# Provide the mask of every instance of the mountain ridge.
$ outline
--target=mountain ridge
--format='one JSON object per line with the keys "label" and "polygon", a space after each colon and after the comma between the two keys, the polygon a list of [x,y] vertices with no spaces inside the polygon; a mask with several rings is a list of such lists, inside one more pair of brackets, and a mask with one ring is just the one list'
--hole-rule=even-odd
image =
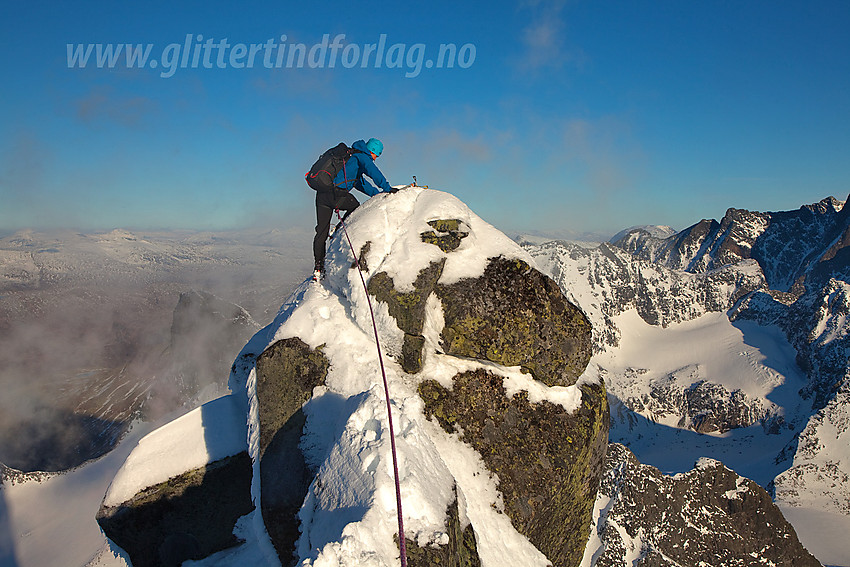
{"label": "mountain ridge", "polygon": [[798,210],[765,213],[729,208],[721,221],[706,219],[663,240],[640,230],[632,230],[611,242],[639,258],[688,272],[704,272],[752,258],[759,263],[769,289],[799,296],[805,276],[818,261],[829,261],[847,247],[847,237],[850,226],[850,211],[845,202],[830,196],[815,204],[801,206]]}
{"label": "mountain ridge", "polygon": [[[749,429],[743,417],[751,404],[735,409],[734,397],[719,391],[692,409],[671,407],[668,400],[685,399],[705,382],[706,362],[688,369],[670,368],[667,375],[646,370],[653,366],[615,367],[605,376],[612,399],[612,439],[633,445],[642,461],[672,463],[647,440],[654,435],[663,440],[662,424],[699,430],[705,422],[723,431],[728,425],[734,443],[743,442],[752,426],[764,427],[760,451],[763,466],[753,472],[782,506],[809,506],[846,515],[850,465],[848,425],[848,311],[848,268],[847,239],[850,211],[844,202],[831,197],[793,211],[762,213],[730,208],[721,221],[705,220],[662,240],[640,230],[626,231],[616,242],[588,250],[560,242],[527,247],[542,267],[566,289],[571,289],[578,305],[610,330],[602,340],[594,339],[596,363],[603,367],[613,364],[616,356],[604,353],[621,352],[622,325],[638,328],[622,317],[634,309],[647,327],[678,328],[717,313],[718,324],[743,331],[755,337],[745,324],[755,324],[757,332],[774,328],[783,336],[772,350],[789,352],[779,367],[784,393],[761,394],[757,405],[762,413]],[[740,462],[720,440],[693,438],[705,446],[709,456]],[[705,282],[715,293],[705,293]],[[727,398],[719,412],[717,402]]]}

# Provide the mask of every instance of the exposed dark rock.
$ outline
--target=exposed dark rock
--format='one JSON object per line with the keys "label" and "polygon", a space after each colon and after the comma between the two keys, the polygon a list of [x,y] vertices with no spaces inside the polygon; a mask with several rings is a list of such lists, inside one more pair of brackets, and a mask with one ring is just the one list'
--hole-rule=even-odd
{"label": "exposed dark rock", "polygon": [[597,385],[582,385],[582,405],[575,413],[567,413],[562,406],[547,402],[530,403],[525,392],[507,398],[501,377],[480,370],[455,376],[452,390],[447,390],[434,381],[423,381],[419,387],[427,416],[435,418],[448,433],[462,431],[461,440],[471,445],[482,457],[488,469],[499,478],[498,488],[504,497],[505,509],[515,528],[524,535],[557,567],[578,565],[583,553],[599,479],[602,473],[608,434],[609,414],[604,387]]}
{"label": "exposed dark rock", "polygon": [[626,447],[611,443],[606,460],[606,471],[600,487],[600,496],[610,499],[596,528],[603,547],[597,551],[595,567],[695,567],[703,565],[716,565],[748,567],[756,563],[787,567],[817,567],[821,564],[801,545],[793,528],[784,518],[766,491],[751,480],[741,477],[717,461],[705,460],[689,472],[671,477],[663,475],[656,468],[641,464]]}
{"label": "exposed dark rock", "polygon": [[421,233],[422,241],[428,243],[436,245],[445,252],[451,252],[455,250],[460,246],[462,239],[468,236],[469,232],[461,221],[456,219],[442,219],[427,222],[436,230]]}
{"label": "exposed dark rock", "polygon": [[750,397],[740,389],[730,391],[721,385],[703,380],[699,380],[685,387],[678,384],[674,375],[652,382],[650,390],[639,397],[632,397],[622,400],[623,404],[633,411],[644,415],[653,415],[655,420],[668,415],[676,415],[680,417],[678,427],[691,429],[700,433],[723,433],[732,429],[748,427],[761,421],[767,432],[776,433],[781,416],[771,414],[759,400]]}
{"label": "exposed dark rock", "polygon": [[846,275],[847,262],[834,262],[836,255],[846,261],[850,226],[850,209],[832,197],[815,204],[801,207],[797,210],[766,213],[730,208],[719,223],[714,220],[704,220],[666,239],[657,239],[646,233],[629,233],[613,243],[639,258],[659,263],[668,267],[693,272],[705,272],[752,258],[758,262],[770,289],[792,293],[796,297],[803,293],[803,284],[814,275],[816,286],[825,285],[829,272],[837,268]]}
{"label": "exposed dark rock", "polygon": [[443,348],[446,354],[487,360],[508,366],[521,366],[546,385],[567,386],[573,384],[586,367],[591,355],[591,325],[581,310],[566,300],[555,282],[521,260],[511,260],[500,257],[491,259],[483,275],[477,278],[464,279],[454,284],[437,286],[436,292],[443,305],[445,325],[441,335]]}
{"label": "exposed dark rock", "polygon": [[368,241],[362,246],[356,262],[351,262],[350,268],[353,269],[359,265],[361,271],[366,272],[368,271],[368,265],[366,259],[366,255],[368,254],[371,247],[371,241]]}
{"label": "exposed dark rock", "polygon": [[254,509],[250,493],[252,466],[247,453],[243,452],[185,473],[154,486],[145,489],[128,501],[113,507],[102,507],[97,516],[98,523],[108,537],[128,553],[134,567],[168,567],[177,566],[187,559],[199,559],[242,542],[232,534],[236,521]]}
{"label": "exposed dark rock", "polygon": [[371,277],[368,284],[368,292],[378,300],[387,304],[390,315],[394,317],[398,326],[405,333],[401,361],[403,369],[409,373],[416,373],[421,369],[424,340],[422,333],[424,322],[426,301],[435,288],[445,264],[444,260],[433,262],[419,273],[413,285],[415,290],[408,292],[399,292],[395,289],[393,279],[383,271]]}
{"label": "exposed dark rock", "polygon": [[293,552],[299,533],[298,512],[306,496],[312,477],[299,446],[306,418],[301,407],[311,398],[314,387],[324,384],[330,363],[320,349],[314,350],[298,338],[287,338],[274,343],[258,357],[256,365],[260,429],[259,449],[262,514],[268,533],[283,564],[294,564]]}

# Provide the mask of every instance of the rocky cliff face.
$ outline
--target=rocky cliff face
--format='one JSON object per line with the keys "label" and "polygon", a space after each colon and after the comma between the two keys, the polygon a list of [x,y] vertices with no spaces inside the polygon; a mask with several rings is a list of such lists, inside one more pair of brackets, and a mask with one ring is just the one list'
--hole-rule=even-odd
{"label": "rocky cliff face", "polygon": [[729,390],[721,385],[697,378],[686,387],[682,387],[673,375],[651,383],[647,391],[643,392],[638,396],[627,396],[621,401],[630,411],[643,415],[650,415],[663,422],[670,415],[677,419],[676,426],[680,428],[691,429],[699,433],[724,433],[734,429],[745,428],[757,423],[762,423],[768,430],[776,425],[777,417],[771,419],[771,409],[762,400],[752,398],[740,389]]}
{"label": "rocky cliff face", "polygon": [[637,230],[622,236],[612,243],[639,258],[672,268],[692,272],[705,272],[752,258],[759,264],[769,288],[776,291],[801,293],[800,285],[814,273],[822,280],[824,266],[817,265],[841,257],[845,266],[850,212],[845,203],[830,197],[818,203],[804,206],[795,211],[763,213],[730,208],[721,221],[703,220],[693,226],[665,239],[654,238],[646,230]]}
{"label": "rocky cliff face", "polygon": [[609,447],[597,511],[598,517],[588,555],[593,554],[595,567],[618,567],[635,566],[672,567],[706,565],[747,566],[758,564],[792,567],[817,567],[821,564],[800,544],[795,533],[765,490],[752,481],[741,477],[717,461],[703,458],[692,471],[671,477],[663,475],[653,467],[642,465],[625,446],[613,444]]}

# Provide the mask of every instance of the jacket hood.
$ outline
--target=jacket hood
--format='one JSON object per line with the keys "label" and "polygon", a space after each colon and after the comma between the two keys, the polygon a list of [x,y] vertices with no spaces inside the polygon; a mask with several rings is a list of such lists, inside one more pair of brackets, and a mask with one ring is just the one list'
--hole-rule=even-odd
{"label": "jacket hood", "polygon": [[359,150],[367,154],[369,156],[370,152],[366,146],[366,142],[364,140],[360,139],[353,143],[351,147],[355,149]]}

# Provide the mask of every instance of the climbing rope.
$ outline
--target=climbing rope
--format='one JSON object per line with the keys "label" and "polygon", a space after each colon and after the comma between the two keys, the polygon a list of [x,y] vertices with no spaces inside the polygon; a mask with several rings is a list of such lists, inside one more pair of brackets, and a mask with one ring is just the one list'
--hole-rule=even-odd
{"label": "climbing rope", "polygon": [[339,223],[337,230],[341,226],[352,253],[365,292],[370,314],[375,338],[385,394],[390,437],[398,516],[398,533],[401,563],[402,567],[407,567],[406,546],[404,531],[402,505],[395,438],[390,405],[391,403],[386,372],[383,360],[375,317],[364,276],[361,268],[359,259],[340,215],[339,209],[335,210]]}

